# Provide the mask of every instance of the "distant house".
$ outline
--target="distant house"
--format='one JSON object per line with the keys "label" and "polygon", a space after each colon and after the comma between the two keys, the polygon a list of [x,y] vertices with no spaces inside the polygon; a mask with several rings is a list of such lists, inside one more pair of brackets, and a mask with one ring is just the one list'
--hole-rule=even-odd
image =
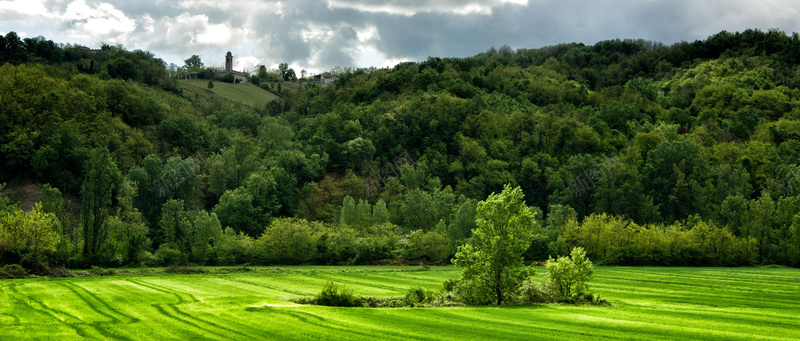
{"label": "distant house", "polygon": [[233,71],[233,57],[230,51],[226,55],[226,61],[224,70],[213,70],[213,74],[214,78],[223,78],[228,74],[232,74],[235,82],[242,83],[247,83],[248,75],[244,73],[237,71]]}
{"label": "distant house", "polygon": [[94,49],[92,49],[88,47],[80,45],[74,45],[74,46],[76,49],[91,53],[95,53],[100,50]]}
{"label": "distant house", "polygon": [[325,84],[332,84],[338,81],[339,77],[335,75],[326,72],[321,74],[313,76],[312,83]]}

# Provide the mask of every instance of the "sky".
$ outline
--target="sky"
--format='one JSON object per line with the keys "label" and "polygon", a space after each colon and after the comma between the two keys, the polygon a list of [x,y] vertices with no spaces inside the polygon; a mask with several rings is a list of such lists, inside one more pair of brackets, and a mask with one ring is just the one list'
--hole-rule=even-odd
{"label": "sky", "polygon": [[224,54],[230,50],[234,57],[234,69],[252,72],[260,64],[273,68],[284,61],[297,71],[307,70],[309,74],[330,70],[335,67],[390,67],[402,61],[421,61],[430,57],[469,57],[485,51],[491,47],[534,48],[563,43],[577,42],[591,44],[604,40],[627,38],[653,40],[667,44],[704,39],[723,30],[734,32],[752,28],[765,30],[776,29],[789,33],[800,31],[800,0],[531,0],[301,0],[283,1],[261,0],[180,0],[174,1],[152,0],[0,0],[0,32],[16,31],[22,38],[41,36],[59,43],[77,44],[97,48],[103,43],[148,51],[169,63],[183,65],[185,59],[196,53],[207,66],[224,66]]}

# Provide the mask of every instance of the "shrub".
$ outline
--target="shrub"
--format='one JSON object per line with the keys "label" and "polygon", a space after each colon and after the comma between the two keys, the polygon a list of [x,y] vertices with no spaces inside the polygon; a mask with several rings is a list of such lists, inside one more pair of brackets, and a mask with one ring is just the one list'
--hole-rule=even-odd
{"label": "shrub", "polygon": [[253,238],[243,233],[237,234],[232,228],[227,227],[216,249],[219,263],[225,265],[229,265],[250,263],[253,258],[254,241]]}
{"label": "shrub", "polygon": [[156,262],[161,265],[167,266],[181,263],[182,255],[180,251],[174,248],[167,244],[162,244],[156,252],[155,255]]}
{"label": "shrub", "polygon": [[96,266],[92,266],[90,273],[94,275],[103,276],[112,276],[117,272],[113,269],[107,269],[100,267]]}
{"label": "shrub", "polygon": [[548,274],[545,280],[547,289],[561,301],[562,299],[571,300],[583,294],[588,288],[587,282],[591,279],[593,272],[593,266],[590,260],[585,257],[585,251],[580,247],[575,247],[571,253],[571,257],[561,256],[557,261],[550,258],[547,263]]}
{"label": "shrub", "polygon": [[174,274],[202,274],[207,272],[201,266],[183,266],[173,265],[168,267],[164,271],[165,273]]}
{"label": "shrub", "polygon": [[63,267],[53,267],[48,270],[48,275],[51,277],[74,277],[74,276],[70,270]]}
{"label": "shrub", "polygon": [[552,303],[554,300],[552,294],[543,290],[539,287],[531,280],[527,280],[520,285],[519,290],[519,301],[525,303]]}
{"label": "shrub", "polygon": [[439,232],[433,231],[425,232],[421,230],[416,230],[408,234],[405,238],[400,256],[403,258],[414,260],[427,260],[432,262],[449,258],[452,253],[447,237]]}
{"label": "shrub", "polygon": [[442,287],[443,285],[443,291],[449,293],[454,291],[458,283],[458,279],[452,279],[452,278],[443,282]]}
{"label": "shrub", "polygon": [[411,307],[418,306],[426,303],[427,299],[426,291],[422,288],[418,286],[410,287],[403,299],[403,304]]}
{"label": "shrub", "polygon": [[493,295],[493,291],[488,286],[481,282],[465,280],[459,280],[455,286],[453,292],[461,303],[462,302],[467,305],[488,305],[493,303],[495,298]]}
{"label": "shrub", "polygon": [[351,289],[347,289],[338,285],[331,281],[328,281],[323,288],[321,292],[314,297],[313,302],[314,304],[326,306],[349,307],[357,307],[363,305],[362,298],[355,296]]}
{"label": "shrub", "polygon": [[23,267],[17,264],[11,264],[0,267],[0,278],[20,278],[25,277],[29,274]]}
{"label": "shrub", "polygon": [[324,229],[323,225],[317,222],[310,222],[303,219],[285,218],[275,219],[258,239],[256,245],[260,257],[263,257],[264,262],[270,264],[301,264],[309,262],[315,257],[319,238],[315,232],[320,231]]}

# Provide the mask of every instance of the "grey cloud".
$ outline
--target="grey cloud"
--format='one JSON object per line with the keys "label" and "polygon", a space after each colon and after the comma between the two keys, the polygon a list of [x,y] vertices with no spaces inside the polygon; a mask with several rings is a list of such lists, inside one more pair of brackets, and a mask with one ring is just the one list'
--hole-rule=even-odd
{"label": "grey cloud", "polygon": [[325,65],[334,66],[341,66],[345,67],[355,65],[355,61],[352,50],[357,44],[358,39],[357,34],[351,27],[343,26],[336,30],[332,38],[328,39],[320,48],[320,52],[317,58],[316,64],[324,67]]}
{"label": "grey cloud", "polygon": [[329,7],[336,8],[344,8],[367,12],[412,15],[419,13],[441,12],[448,13],[480,12],[484,13],[491,12],[492,8],[509,3],[523,4],[527,3],[527,0],[485,0],[481,1],[447,0],[327,0]]}
{"label": "grey cloud", "polygon": [[[238,55],[270,65],[287,62],[298,68],[320,71],[336,66],[358,66],[358,51],[371,47],[390,59],[422,60],[429,56],[465,57],[479,53],[492,46],[507,44],[515,48],[533,48],[560,43],[577,42],[592,44],[601,40],[620,38],[641,38],[669,43],[702,39],[721,30],[738,31],[750,28],[776,28],[789,32],[800,30],[800,3],[792,0],[709,0],[687,1],[611,0],[606,1],[584,0],[565,1],[549,0],[328,0],[324,1],[310,0],[280,1],[274,0],[246,0],[233,3],[222,0],[190,1],[184,7],[173,1],[85,0],[92,7],[102,2],[111,4],[137,22],[136,30],[124,37],[126,47],[147,49],[169,62],[180,63],[193,53],[215,62],[228,49]],[[0,12],[0,30],[25,30],[30,36],[40,35],[65,43],[87,38],[66,30],[51,31],[63,21],[32,22],[20,28],[20,21],[12,19],[13,14]],[[191,36],[206,25],[224,24],[233,30],[230,39],[211,45],[192,41]],[[50,2],[47,7],[55,13],[63,13],[68,4],[77,0],[63,0]],[[377,33],[368,41],[360,41],[356,33],[373,26]],[[184,18],[199,15],[207,17],[208,23],[178,22]],[[146,29],[147,17],[152,18],[153,31]],[[32,27],[50,31],[32,32]],[[315,30],[324,30],[323,34],[314,35]],[[470,5],[477,10],[465,11]]]}

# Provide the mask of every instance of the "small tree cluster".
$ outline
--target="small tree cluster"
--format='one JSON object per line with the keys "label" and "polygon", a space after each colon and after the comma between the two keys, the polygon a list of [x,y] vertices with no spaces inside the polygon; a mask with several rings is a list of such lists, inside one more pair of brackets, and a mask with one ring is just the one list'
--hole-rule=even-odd
{"label": "small tree cluster", "polygon": [[584,249],[580,247],[576,247],[571,252],[570,257],[565,256],[559,257],[556,261],[551,257],[546,264],[548,272],[545,282],[548,290],[560,299],[569,301],[582,296],[588,289],[588,282],[592,277],[594,271],[592,262],[585,257],[586,253]]}

